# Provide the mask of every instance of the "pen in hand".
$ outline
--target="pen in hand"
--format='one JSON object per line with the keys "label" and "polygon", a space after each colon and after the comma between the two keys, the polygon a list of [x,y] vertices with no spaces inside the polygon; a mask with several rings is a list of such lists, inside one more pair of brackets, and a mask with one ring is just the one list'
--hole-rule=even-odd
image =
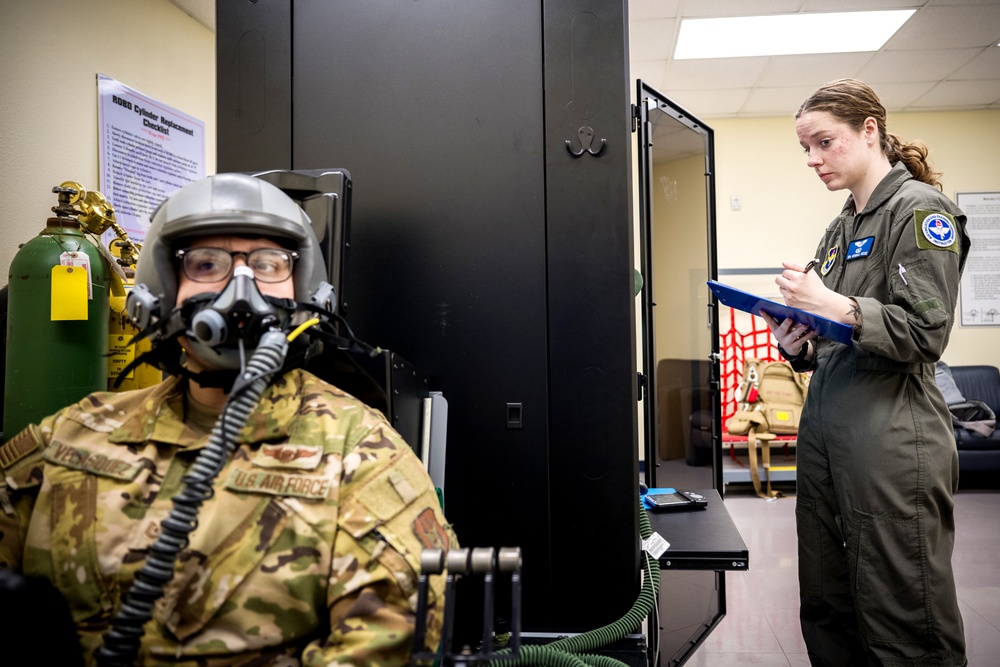
{"label": "pen in hand", "polygon": [[804,274],[809,273],[818,262],[818,260],[816,259],[811,259],[806,265],[803,271]]}

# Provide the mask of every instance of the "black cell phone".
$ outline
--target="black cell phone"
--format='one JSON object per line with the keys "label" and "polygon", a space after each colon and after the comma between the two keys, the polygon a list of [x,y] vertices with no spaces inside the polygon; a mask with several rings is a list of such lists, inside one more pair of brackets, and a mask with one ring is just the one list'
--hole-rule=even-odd
{"label": "black cell phone", "polygon": [[648,494],[646,497],[647,505],[656,511],[689,510],[703,508],[707,506],[707,500],[703,495],[685,491],[677,491],[673,493],[659,494]]}

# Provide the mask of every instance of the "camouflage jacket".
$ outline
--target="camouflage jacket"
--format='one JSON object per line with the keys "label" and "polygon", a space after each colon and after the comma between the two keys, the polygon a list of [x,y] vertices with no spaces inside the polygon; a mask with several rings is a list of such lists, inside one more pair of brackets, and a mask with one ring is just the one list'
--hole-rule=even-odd
{"label": "camouflage jacket", "polygon": [[[291,371],[268,388],[237,440],[237,449],[214,482],[214,495],[202,505],[198,527],[176,561],[174,576],[145,628],[140,657],[144,665],[370,665],[393,667],[407,663],[412,646],[420,552],[424,547],[457,548],[455,535],[444,519],[434,488],[417,457],[381,414],[305,371]],[[145,558],[195,456],[209,438],[197,436],[183,421],[184,383],[173,377],[157,386],[123,393],[97,393],[28,428],[0,447],[0,518],[0,565],[51,580],[68,601],[89,664],[121,600]],[[441,630],[441,606],[429,615],[428,645],[435,645]],[[441,601],[444,585],[441,576],[432,578],[431,602]]]}

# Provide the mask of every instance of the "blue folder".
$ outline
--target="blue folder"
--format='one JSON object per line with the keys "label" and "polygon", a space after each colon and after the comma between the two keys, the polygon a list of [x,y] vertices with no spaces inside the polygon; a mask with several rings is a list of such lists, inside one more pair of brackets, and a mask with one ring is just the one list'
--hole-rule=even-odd
{"label": "blue folder", "polygon": [[847,345],[852,345],[852,328],[848,325],[821,317],[814,314],[754,295],[710,279],[707,284],[722,304],[758,317],[762,310],[779,321],[788,318],[808,326],[824,338]]}

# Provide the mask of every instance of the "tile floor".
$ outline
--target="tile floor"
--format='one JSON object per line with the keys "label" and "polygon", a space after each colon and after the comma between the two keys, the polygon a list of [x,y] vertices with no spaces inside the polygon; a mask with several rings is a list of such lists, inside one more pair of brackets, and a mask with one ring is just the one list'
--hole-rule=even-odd
{"label": "tile floor", "polygon": [[[749,572],[726,573],[727,614],[687,662],[689,667],[734,667],[748,665],[771,667],[809,667],[798,624],[797,562],[794,511],[794,484],[786,489],[788,496],[774,501],[766,501],[757,497],[749,485],[731,484],[726,489],[726,505],[747,545],[750,556]],[[956,497],[956,545],[953,561],[964,622],[970,667],[994,667],[1000,664],[1000,496],[1000,489],[980,488],[959,491]]]}

